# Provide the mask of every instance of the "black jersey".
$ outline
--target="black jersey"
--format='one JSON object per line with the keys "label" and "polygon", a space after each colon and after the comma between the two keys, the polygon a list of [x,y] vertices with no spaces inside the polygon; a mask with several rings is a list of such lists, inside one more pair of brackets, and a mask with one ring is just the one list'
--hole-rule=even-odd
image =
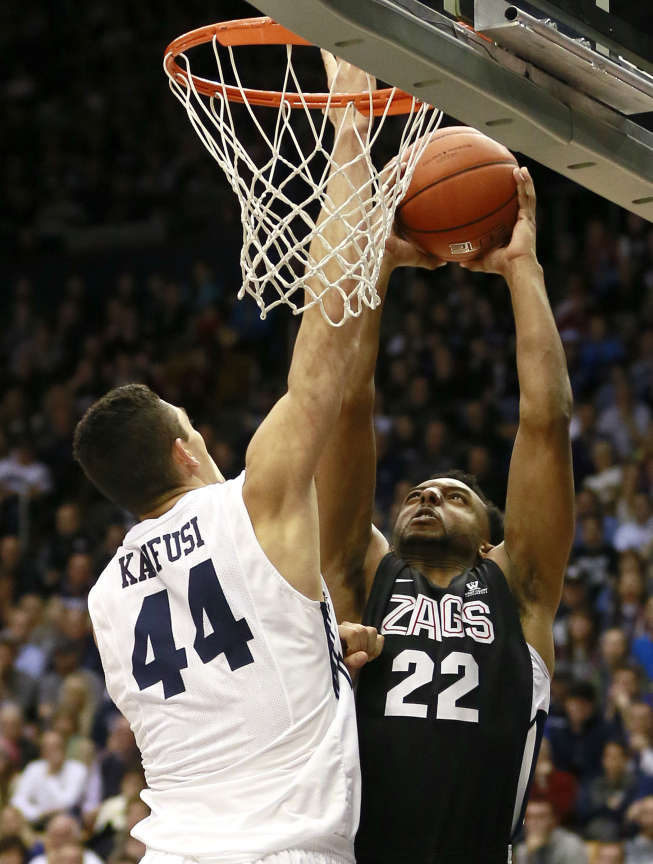
{"label": "black jersey", "polygon": [[383,558],[377,570],[363,622],[375,626],[386,637],[382,656],[362,669],[357,690],[357,704],[363,789],[360,827],[356,841],[357,864],[506,864],[512,835],[522,822],[526,796],[548,708],[549,678],[540,657],[530,651],[524,639],[516,603],[500,568],[488,559],[452,580],[446,589],[435,587],[419,572],[391,553]]}

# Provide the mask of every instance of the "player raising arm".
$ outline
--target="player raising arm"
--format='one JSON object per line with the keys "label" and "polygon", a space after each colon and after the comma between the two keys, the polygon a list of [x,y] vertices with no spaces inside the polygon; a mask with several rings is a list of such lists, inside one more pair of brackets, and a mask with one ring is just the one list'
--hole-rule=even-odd
{"label": "player raising arm", "polygon": [[[380,659],[362,669],[357,697],[364,799],[356,848],[359,863],[410,861],[414,864],[467,861],[506,864],[510,840],[521,821],[529,778],[549,703],[549,682],[554,663],[552,629],[573,532],[573,488],[569,434],[572,399],[563,350],[553,319],[535,249],[535,190],[526,169],[515,170],[520,212],[509,244],[468,265],[473,270],[502,274],[508,284],[515,318],[521,418],[510,464],[503,543],[499,515],[471,476],[456,471],[429,479],[410,490],[398,514],[390,545],[370,524],[374,492],[373,373],[378,345],[379,314],[365,322],[358,361],[351,376],[338,423],[317,472],[324,570],[341,616],[377,626],[386,639]],[[383,278],[398,264],[415,262],[396,239]],[[337,482],[355,475],[344,495]]]}
{"label": "player raising arm", "polygon": [[[357,349],[361,319],[349,319],[341,328],[330,327],[315,306],[304,314],[292,358],[287,391],[260,426],[247,449],[246,470],[237,479],[225,481],[183,408],[168,404],[142,384],[116,388],[91,406],[75,430],[75,453],[87,475],[106,496],[139,517],[89,595],[89,606],[109,693],[130,722],[141,751],[148,787],[142,796],[153,812],[132,831],[147,846],[146,863],[209,859],[232,864],[270,859],[276,862],[353,862],[353,840],[359,816],[359,770],[353,694],[343,663],[332,606],[320,574],[318,512],[314,475],[320,454],[340,410],[348,366]],[[325,206],[333,212],[367,177],[362,142],[368,126],[351,108],[332,117],[338,127],[332,175]],[[354,261],[346,221],[325,219],[310,252],[320,260],[326,247],[343,243],[342,255]],[[359,90],[362,72],[325,56],[329,84],[344,92]],[[327,315],[336,322],[342,317],[343,300],[334,290],[324,299]],[[363,645],[369,654],[369,630],[351,634],[353,649]],[[334,258],[326,275],[334,279],[341,275]]]}

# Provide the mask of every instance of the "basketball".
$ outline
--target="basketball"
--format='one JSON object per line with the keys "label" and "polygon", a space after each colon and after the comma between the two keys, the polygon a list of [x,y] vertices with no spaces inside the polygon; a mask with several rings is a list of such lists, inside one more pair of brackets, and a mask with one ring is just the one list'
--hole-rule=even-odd
{"label": "basketball", "polygon": [[512,171],[519,163],[506,147],[473,128],[457,126],[443,128],[432,135],[416,166],[413,177],[405,196],[397,209],[397,221],[402,233],[430,253],[448,261],[462,262],[480,257],[490,250],[509,242],[518,212],[517,190]]}

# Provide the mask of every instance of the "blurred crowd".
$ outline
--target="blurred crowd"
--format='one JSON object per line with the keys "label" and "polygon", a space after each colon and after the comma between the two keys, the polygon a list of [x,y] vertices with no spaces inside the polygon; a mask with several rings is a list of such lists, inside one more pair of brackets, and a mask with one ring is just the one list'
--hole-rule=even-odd
{"label": "blurred crowd", "polygon": [[[238,302],[237,215],[231,194],[188,128],[180,108],[166,91],[158,63],[166,40],[206,19],[200,4],[158,4],[156,12],[120,1],[28,8],[19,23],[1,28],[11,71],[0,93],[10,149],[0,166],[6,196],[0,222],[0,245],[12,252],[1,303],[4,324],[0,337],[0,864],[99,864],[135,864],[144,851],[128,830],[148,812],[139,795],[145,782],[133,736],[107,696],[87,614],[87,592],[131,525],[132,517],[100,499],[71,459],[73,425],[92,400],[117,384],[143,380],[168,400],[185,406],[226,477],[241,471],[247,440],[282,391],[296,322],[279,310],[262,322],[251,299]],[[578,525],[555,630],[557,662],[552,701],[517,860],[531,864],[640,864],[653,862],[653,231],[650,225],[534,169],[540,200],[540,254],[576,397],[572,431]],[[455,466],[472,472],[499,507],[505,503],[506,478],[519,410],[513,322],[506,288],[498,278],[476,276],[451,265],[432,274],[413,271],[395,273],[385,313],[377,379],[376,417],[378,476],[375,522],[387,535],[408,485]],[[176,259],[163,244],[139,258],[128,251],[77,257],[59,244],[73,227],[128,224],[157,219],[185,249]],[[234,0],[220,15],[247,12]]]}

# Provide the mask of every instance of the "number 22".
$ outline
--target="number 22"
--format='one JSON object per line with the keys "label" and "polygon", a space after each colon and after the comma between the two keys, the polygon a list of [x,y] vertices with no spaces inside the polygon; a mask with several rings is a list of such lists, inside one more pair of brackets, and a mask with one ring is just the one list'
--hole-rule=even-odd
{"label": "number 22", "polygon": [[[414,671],[387,692],[384,716],[402,716],[427,717],[428,705],[421,703],[407,703],[403,699],[418,688],[432,681],[434,670],[434,662],[426,652],[407,648],[395,657],[392,667],[393,672],[408,671],[410,666],[414,666]],[[479,674],[478,665],[472,654],[455,651],[447,655],[441,662],[440,673],[447,675],[456,675],[463,668],[463,676],[441,691],[437,697],[436,719],[455,720],[474,723],[478,723],[478,710],[457,705],[458,700],[477,687],[479,683]]]}

